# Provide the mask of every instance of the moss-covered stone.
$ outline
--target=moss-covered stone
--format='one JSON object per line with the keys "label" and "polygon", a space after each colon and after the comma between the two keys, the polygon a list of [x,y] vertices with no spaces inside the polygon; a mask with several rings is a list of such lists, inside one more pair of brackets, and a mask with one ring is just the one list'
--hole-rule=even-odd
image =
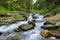
{"label": "moss-covered stone", "polygon": [[20,13],[7,13],[4,15],[4,14],[0,14],[1,15],[3,15],[3,16],[4,17],[0,16],[0,25],[5,25],[16,22],[17,21],[21,20],[25,20],[25,17],[23,17],[27,15],[25,14],[29,15],[26,13],[22,13],[25,15],[21,15]]}
{"label": "moss-covered stone", "polygon": [[50,25],[45,25],[40,28],[51,30],[54,30],[58,29],[58,26],[52,25],[48,24]]}
{"label": "moss-covered stone", "polygon": [[5,39],[7,40],[21,40],[19,35],[16,35],[16,36]]}
{"label": "moss-covered stone", "polygon": [[23,31],[27,31],[33,29],[35,27],[35,23],[33,22],[28,22],[28,24],[24,24],[20,26],[19,25],[19,29],[21,29]]}
{"label": "moss-covered stone", "polygon": [[33,29],[35,27],[31,24],[24,24],[19,27],[19,28],[24,31],[27,31]]}

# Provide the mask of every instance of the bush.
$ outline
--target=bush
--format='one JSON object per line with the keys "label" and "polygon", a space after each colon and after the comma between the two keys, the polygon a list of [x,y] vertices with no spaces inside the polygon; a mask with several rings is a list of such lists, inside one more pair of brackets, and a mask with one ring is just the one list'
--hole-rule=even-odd
{"label": "bush", "polygon": [[56,8],[56,11],[59,12],[60,12],[60,6],[59,4]]}
{"label": "bush", "polygon": [[43,14],[43,15],[48,13],[48,9],[45,9],[45,8],[41,10],[36,11],[38,12],[36,13],[42,14]]}
{"label": "bush", "polygon": [[11,13],[13,12],[1,6],[0,7],[0,14],[4,14]]}

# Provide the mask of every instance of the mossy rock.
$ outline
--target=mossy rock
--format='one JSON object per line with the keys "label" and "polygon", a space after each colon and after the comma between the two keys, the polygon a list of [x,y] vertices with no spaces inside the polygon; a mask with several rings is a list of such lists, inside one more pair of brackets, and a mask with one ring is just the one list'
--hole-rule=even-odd
{"label": "mossy rock", "polygon": [[57,22],[47,21],[43,24],[46,25],[50,25],[48,24],[52,25],[55,25],[56,23]]}
{"label": "mossy rock", "polygon": [[58,29],[58,26],[52,25],[48,24],[50,25],[45,25],[40,28],[51,30],[54,30]]}
{"label": "mossy rock", "polygon": [[0,32],[0,36],[1,35],[4,33]]}
{"label": "mossy rock", "polygon": [[52,33],[54,33],[60,35],[60,31],[58,30],[48,30]]}
{"label": "mossy rock", "polygon": [[51,23],[55,23],[59,21],[60,19],[60,14],[57,14],[54,16],[44,18],[44,20],[50,22]]}
{"label": "mossy rock", "polygon": [[5,39],[8,40],[21,40],[20,37],[21,36],[16,35],[16,36],[9,38]]}
{"label": "mossy rock", "polygon": [[60,26],[60,22],[59,20],[56,24],[56,26]]}
{"label": "mossy rock", "polygon": [[60,31],[60,27],[59,26],[58,31]]}
{"label": "mossy rock", "polygon": [[35,23],[27,23],[29,24],[24,24],[20,26],[19,25],[19,29],[21,29],[23,31],[27,31],[33,29],[35,27]]}
{"label": "mossy rock", "polygon": [[17,22],[19,20],[25,20],[25,17],[24,17],[18,13],[7,13],[4,17],[4,14],[0,14],[1,15],[3,15],[3,17],[0,17],[0,25],[6,25]]}

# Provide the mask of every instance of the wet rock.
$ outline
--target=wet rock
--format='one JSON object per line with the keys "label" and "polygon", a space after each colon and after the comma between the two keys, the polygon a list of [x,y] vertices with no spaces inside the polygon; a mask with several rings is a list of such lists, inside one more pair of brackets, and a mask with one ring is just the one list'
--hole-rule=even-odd
{"label": "wet rock", "polygon": [[60,27],[59,25],[58,31],[60,31]]}
{"label": "wet rock", "polygon": [[36,21],[34,20],[33,20],[32,21],[28,21],[28,24],[33,24],[34,26]]}
{"label": "wet rock", "polygon": [[59,20],[56,24],[56,26],[60,26],[60,22]]}
{"label": "wet rock", "polygon": [[18,32],[22,30],[18,28],[17,28],[13,31]]}
{"label": "wet rock", "polygon": [[55,16],[47,17],[44,18],[44,20],[52,24],[54,24],[60,20],[60,14],[56,14]]}
{"label": "wet rock", "polygon": [[52,25],[48,24],[50,25],[45,25],[40,28],[51,30],[55,30],[59,28],[58,26]]}
{"label": "wet rock", "polygon": [[30,30],[34,28],[34,25],[32,24],[24,24],[20,26],[19,25],[19,29],[23,30],[21,31],[26,31]]}
{"label": "wet rock", "polygon": [[19,35],[16,35],[16,36],[5,39],[7,40],[21,40]]}
{"label": "wet rock", "polygon": [[0,32],[0,36],[1,35],[4,33]]}
{"label": "wet rock", "polygon": [[49,37],[50,35],[50,31],[46,30],[44,30],[40,32],[41,36],[45,38]]}
{"label": "wet rock", "polygon": [[12,15],[10,14],[2,14],[4,13],[0,14],[0,17],[10,17]]}
{"label": "wet rock", "polygon": [[52,24],[50,25],[55,25],[56,23],[57,22],[47,21],[43,24],[45,25]]}
{"label": "wet rock", "polygon": [[40,28],[42,28],[51,30],[58,29],[60,26],[60,14],[56,14],[55,16],[47,17],[46,17],[43,19],[47,22],[45,22],[43,27]]}
{"label": "wet rock", "polygon": [[33,14],[32,17],[35,19],[37,19],[37,16],[34,16],[37,14]]}
{"label": "wet rock", "polygon": [[60,35],[52,32],[48,30],[42,30],[44,31],[40,31],[42,32],[40,33],[42,37],[46,38],[51,37],[55,37],[59,39],[60,39]]}
{"label": "wet rock", "polygon": [[58,38],[56,39],[60,39],[60,35],[56,34],[52,34],[52,36]]}
{"label": "wet rock", "polygon": [[29,24],[24,24],[20,26],[19,25],[19,29],[21,29],[23,31],[27,31],[33,29],[35,27],[35,23],[32,21],[30,22],[27,23]]}

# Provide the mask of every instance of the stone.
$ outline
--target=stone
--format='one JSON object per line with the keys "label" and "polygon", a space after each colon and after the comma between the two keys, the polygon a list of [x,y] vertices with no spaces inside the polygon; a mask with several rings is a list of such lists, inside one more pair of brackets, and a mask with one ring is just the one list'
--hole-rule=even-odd
{"label": "stone", "polygon": [[32,21],[28,21],[28,24],[33,24],[34,26],[36,21],[34,20],[33,20]]}
{"label": "stone", "polygon": [[16,35],[16,36],[5,39],[7,40],[21,40],[19,35]]}
{"label": "stone", "polygon": [[32,17],[35,19],[37,19],[37,16],[34,16],[37,14],[33,14]]}
{"label": "stone", "polygon": [[24,24],[20,26],[19,25],[19,29],[21,29],[23,31],[27,31],[33,29],[35,27],[35,23],[32,21],[30,22],[29,20],[28,24]]}
{"label": "stone", "polygon": [[60,27],[59,26],[58,31],[60,31]]}
{"label": "stone", "polygon": [[59,26],[60,28],[60,22],[59,20],[56,24],[56,26]]}
{"label": "stone", "polygon": [[42,32],[40,33],[42,37],[46,38],[50,37],[54,37],[60,39],[60,35],[55,33],[48,30],[42,30],[44,31],[40,31]]}
{"label": "stone", "polygon": [[0,36],[1,35],[4,33],[0,32]]}
{"label": "stone", "polygon": [[50,23],[54,24],[60,20],[60,14],[56,14],[55,16],[47,17],[44,18],[44,20]]}
{"label": "stone", "polygon": [[17,28],[13,31],[18,32],[22,30],[18,28]]}
{"label": "stone", "polygon": [[50,31],[46,30],[44,30],[40,32],[41,36],[45,38],[49,37],[50,35]]}
{"label": "stone", "polygon": [[43,24],[45,25],[52,24],[50,25],[55,25],[56,23],[57,22],[47,21]]}
{"label": "stone", "polygon": [[58,29],[58,26],[52,25],[48,24],[50,25],[45,25],[40,28],[51,30],[54,30]]}

